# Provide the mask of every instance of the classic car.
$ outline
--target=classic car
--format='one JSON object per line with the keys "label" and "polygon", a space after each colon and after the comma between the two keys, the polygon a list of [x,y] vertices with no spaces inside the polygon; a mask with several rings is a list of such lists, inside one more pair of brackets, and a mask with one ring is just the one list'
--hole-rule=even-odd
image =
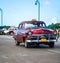
{"label": "classic car", "polygon": [[21,43],[24,43],[25,47],[27,48],[31,46],[31,45],[35,45],[39,46],[39,44],[43,44],[47,45],[51,48],[53,48],[56,41],[57,40],[56,35],[54,31],[55,30],[49,29],[47,28],[45,23],[42,21],[26,21],[22,22],[19,24],[18,29],[14,31],[14,36],[13,37],[15,40],[15,44],[18,45]]}

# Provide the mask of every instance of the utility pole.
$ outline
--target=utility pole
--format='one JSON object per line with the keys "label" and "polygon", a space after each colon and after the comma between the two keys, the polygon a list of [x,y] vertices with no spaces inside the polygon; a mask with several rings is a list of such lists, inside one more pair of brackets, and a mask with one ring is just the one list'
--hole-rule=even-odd
{"label": "utility pole", "polygon": [[38,21],[40,21],[40,4],[39,0],[36,0],[35,3],[36,6],[38,3]]}
{"label": "utility pole", "polygon": [[3,26],[3,11],[0,7],[1,15],[1,26]]}

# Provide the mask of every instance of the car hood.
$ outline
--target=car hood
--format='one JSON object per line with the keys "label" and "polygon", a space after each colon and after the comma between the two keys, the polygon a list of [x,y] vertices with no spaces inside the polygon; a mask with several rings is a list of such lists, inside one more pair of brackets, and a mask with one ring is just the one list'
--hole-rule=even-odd
{"label": "car hood", "polygon": [[54,30],[45,28],[40,28],[38,29],[32,29],[28,30],[30,31],[34,34],[53,34],[54,32]]}

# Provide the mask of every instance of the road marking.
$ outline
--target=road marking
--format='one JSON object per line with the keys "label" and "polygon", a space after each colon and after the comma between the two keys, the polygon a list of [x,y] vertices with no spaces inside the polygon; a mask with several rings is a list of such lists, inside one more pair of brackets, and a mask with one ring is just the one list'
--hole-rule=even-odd
{"label": "road marking", "polygon": [[55,54],[49,51],[46,53],[51,54]]}
{"label": "road marking", "polygon": [[48,49],[48,51],[55,53],[59,53],[60,55],[60,51],[59,51]]}

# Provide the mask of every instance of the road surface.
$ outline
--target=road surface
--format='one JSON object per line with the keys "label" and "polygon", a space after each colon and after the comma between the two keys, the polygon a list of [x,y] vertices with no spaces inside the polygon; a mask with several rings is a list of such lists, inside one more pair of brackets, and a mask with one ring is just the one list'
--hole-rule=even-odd
{"label": "road surface", "polygon": [[[56,42],[55,45],[55,47],[54,48],[50,48],[47,46],[41,45],[41,46],[37,48],[31,47],[33,48],[26,48],[25,49],[24,44],[19,45],[21,46],[17,46],[16,47],[15,42],[12,36],[5,35],[4,37],[4,35],[0,35],[0,63],[60,63],[60,41]],[[58,39],[60,40],[60,38]]]}

